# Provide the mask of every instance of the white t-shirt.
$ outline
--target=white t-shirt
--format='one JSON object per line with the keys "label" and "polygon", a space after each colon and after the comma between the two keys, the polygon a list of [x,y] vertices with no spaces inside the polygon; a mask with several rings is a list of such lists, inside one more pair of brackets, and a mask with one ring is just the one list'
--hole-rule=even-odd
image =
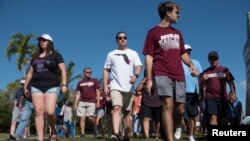
{"label": "white t-shirt", "polygon": [[71,122],[72,120],[73,112],[71,108],[72,107],[65,106],[64,115],[64,122]]}
{"label": "white t-shirt", "polygon": [[135,88],[135,86],[129,83],[129,81],[134,74],[135,68],[137,66],[142,66],[141,60],[140,60],[139,56],[136,51],[130,49],[120,50],[116,49],[116,50],[111,51],[107,56],[104,66],[105,69],[111,69],[110,76],[111,81],[110,82],[110,90],[117,90],[125,92],[134,92]]}

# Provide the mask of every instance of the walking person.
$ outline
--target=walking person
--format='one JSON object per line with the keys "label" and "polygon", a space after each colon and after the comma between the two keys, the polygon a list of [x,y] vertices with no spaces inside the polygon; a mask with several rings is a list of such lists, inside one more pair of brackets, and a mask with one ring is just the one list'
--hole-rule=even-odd
{"label": "walking person", "polygon": [[142,128],[140,127],[142,127],[142,123],[141,108],[141,103],[142,95],[136,95],[138,94],[134,95],[133,99],[132,108],[132,117],[133,123],[132,121],[133,125],[132,123],[133,129],[133,133],[134,137],[139,138],[141,135]]}
{"label": "walking person", "polygon": [[100,99],[99,84],[97,79],[91,77],[92,71],[93,70],[89,67],[87,67],[83,69],[84,78],[77,83],[75,100],[74,105],[74,109],[77,113],[77,117],[78,115],[81,119],[80,120],[81,136],[79,137],[84,138],[85,136],[85,131],[86,117],[91,120],[90,121],[94,131],[95,124],[95,120],[94,115],[96,108],[99,108],[100,106]]}
{"label": "walking person", "polygon": [[210,67],[209,67],[203,71],[200,75],[200,82],[201,88],[200,88],[202,95],[204,92],[205,102],[205,113],[209,121],[209,125],[217,125],[226,124],[226,113],[228,105],[227,100],[228,102],[227,85],[228,84],[230,91],[230,95],[235,95],[235,89],[234,78],[232,74],[229,70],[229,69],[223,66],[219,65],[219,56],[217,52],[215,51],[210,51],[208,55],[208,60],[210,64]]}
{"label": "walking person", "polygon": [[155,94],[153,87],[150,94],[147,92],[146,81],[146,71],[144,74],[144,77],[140,82],[136,88],[136,94],[142,96],[142,102],[141,111],[143,122],[143,127],[145,140],[149,140],[150,138],[150,129],[154,131],[155,137],[155,139],[159,139],[160,128],[161,112],[161,100],[160,102],[159,97],[156,92]]}
{"label": "walking person", "polygon": [[63,123],[64,117],[64,112],[66,105],[66,96],[64,100],[62,101],[64,102],[57,102],[55,112],[56,125],[55,126],[58,137],[65,137],[64,122]]}
{"label": "walking person", "polygon": [[[147,76],[146,75],[147,90],[150,94],[153,82],[155,86],[154,88],[156,93],[160,96],[162,105],[162,130],[164,140],[173,141],[174,139],[174,127],[173,112],[175,116],[175,122],[177,126],[181,125],[183,115],[185,108],[185,104],[186,100],[185,95],[185,80],[184,71],[182,65],[182,60],[190,69],[190,73],[195,76],[197,72],[189,56],[185,51],[184,44],[184,40],[182,35],[180,31],[172,26],[172,24],[176,23],[180,15],[180,8],[176,3],[172,2],[164,2],[159,4],[158,11],[161,21],[158,25],[149,30],[147,34],[144,46],[143,53],[145,56],[145,60]],[[151,81],[153,77],[154,81]]]}
{"label": "walking person", "polygon": [[124,141],[129,140],[129,133],[131,129],[131,112],[133,96],[135,89],[134,84],[138,78],[140,74],[142,65],[141,61],[137,52],[127,47],[128,38],[125,32],[118,32],[115,37],[118,48],[108,53],[104,66],[103,75],[104,91],[107,95],[109,92],[108,83],[109,75],[110,73],[110,94],[111,96],[113,109],[112,114],[112,118],[113,134],[110,138],[110,140],[115,141],[119,140],[119,127],[121,120],[121,116],[123,113],[124,133]]}
{"label": "walking person", "polygon": [[69,137],[74,138],[75,136],[74,124],[73,117],[73,103],[71,101],[67,101],[66,105],[64,109],[64,116],[63,120],[64,124],[63,126],[66,138],[67,137]]}
{"label": "walking person", "polygon": [[[199,96],[199,86],[198,77],[193,77],[190,73],[189,67],[183,63],[184,72],[185,74],[186,92],[186,99],[185,112],[187,116],[188,120],[186,127],[188,128],[187,133],[189,141],[195,141],[194,137],[194,133],[196,126],[196,119],[198,114]],[[198,72],[199,73],[201,73],[203,71],[201,66],[198,60],[192,59],[191,59]],[[192,49],[190,45],[189,44],[185,44],[184,46],[187,53],[190,57],[191,58],[191,53]],[[179,127],[178,129],[177,127],[175,134],[175,138],[180,139],[181,135],[181,127]]]}
{"label": "walking person", "polygon": [[[38,137],[38,140],[43,141],[44,137],[44,120],[46,115],[49,124],[51,128],[51,133],[50,137],[51,141],[57,140],[57,135],[55,127],[55,117],[54,117],[57,100],[60,91],[65,94],[67,91],[67,77],[65,65],[63,58],[59,52],[55,50],[52,38],[49,34],[43,34],[37,38],[38,42],[39,51],[38,52],[31,61],[31,64],[25,80],[24,91],[27,96],[31,96],[34,107],[35,113],[35,121],[36,129]],[[28,84],[30,84],[31,88],[30,93],[28,89]]]}
{"label": "walking person", "polygon": [[[23,112],[22,110],[22,114],[20,118],[19,123],[16,129],[15,134],[11,136],[11,139],[14,140],[20,140],[24,138],[27,138],[27,132],[29,131],[26,131],[28,127],[29,121],[30,123],[30,118],[32,114],[33,110],[33,105],[31,97],[27,97],[23,92],[23,94],[21,98],[20,103],[26,103],[22,106]],[[25,79],[23,79],[20,81],[24,84],[25,83]]]}
{"label": "walking person", "polygon": [[[103,90],[103,87],[100,87],[99,89],[100,93],[100,97],[99,99],[100,103],[100,107],[96,108],[95,115],[95,129],[94,127],[95,136],[96,138],[100,138],[104,137],[104,128],[102,122],[102,120],[105,114],[105,110],[106,104],[107,102],[106,97]],[[103,135],[100,135],[101,134]]]}
{"label": "walking person", "polygon": [[230,95],[229,100],[227,112],[227,116],[228,124],[231,125],[240,125],[243,114],[243,110],[241,101],[239,101],[236,95],[230,94],[228,95]]}
{"label": "walking person", "polygon": [[22,101],[22,96],[24,95],[24,91],[23,87],[25,82],[25,79],[24,78],[20,80],[20,85],[21,85],[19,89],[15,92],[15,99],[13,108],[12,113],[12,117],[10,129],[10,139],[11,139],[16,136],[14,135],[16,130],[17,124],[18,123],[20,122],[22,114],[23,114],[23,106],[25,103],[25,101]]}

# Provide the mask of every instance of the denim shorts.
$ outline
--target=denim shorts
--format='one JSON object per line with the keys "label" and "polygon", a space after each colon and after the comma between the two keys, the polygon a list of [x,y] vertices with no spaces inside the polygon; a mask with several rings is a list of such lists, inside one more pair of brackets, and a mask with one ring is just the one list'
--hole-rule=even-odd
{"label": "denim shorts", "polygon": [[56,94],[58,96],[60,93],[61,88],[59,87],[52,87],[48,89],[44,89],[40,88],[39,89],[34,87],[31,87],[31,94]]}
{"label": "denim shorts", "polygon": [[104,109],[100,108],[102,109],[96,109],[96,110],[94,115],[97,116],[102,117],[106,114],[103,113],[105,113]]}

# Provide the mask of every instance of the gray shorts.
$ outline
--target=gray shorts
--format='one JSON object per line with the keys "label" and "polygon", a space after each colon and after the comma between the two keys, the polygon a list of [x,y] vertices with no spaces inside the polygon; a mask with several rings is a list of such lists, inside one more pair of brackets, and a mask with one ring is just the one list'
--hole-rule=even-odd
{"label": "gray shorts", "polygon": [[154,79],[154,83],[155,93],[157,93],[160,97],[165,96],[170,96],[174,98],[175,102],[186,103],[185,83],[184,81],[179,81],[172,79],[167,76],[155,76]]}
{"label": "gray shorts", "polygon": [[12,123],[14,123],[19,122],[19,121],[21,118],[23,111],[23,109],[18,108],[20,107],[15,106],[12,112]]}

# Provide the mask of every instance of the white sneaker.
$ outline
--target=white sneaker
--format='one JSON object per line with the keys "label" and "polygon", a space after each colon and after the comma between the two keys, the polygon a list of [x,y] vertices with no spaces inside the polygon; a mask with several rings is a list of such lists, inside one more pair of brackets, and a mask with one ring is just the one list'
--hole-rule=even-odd
{"label": "white sneaker", "polygon": [[181,133],[182,129],[181,128],[177,128],[174,135],[175,135],[175,139],[180,139],[181,137]]}
{"label": "white sneaker", "polygon": [[189,136],[189,141],[196,141],[193,136]]}

